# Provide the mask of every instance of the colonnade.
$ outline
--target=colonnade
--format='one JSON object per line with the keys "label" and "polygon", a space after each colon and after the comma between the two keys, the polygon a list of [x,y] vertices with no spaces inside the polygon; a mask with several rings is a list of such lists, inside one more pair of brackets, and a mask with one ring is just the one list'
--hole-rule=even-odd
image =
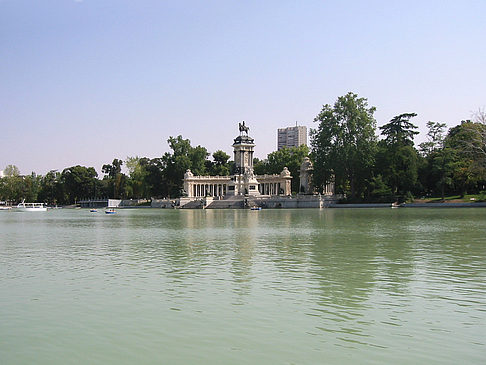
{"label": "colonnade", "polygon": [[323,194],[326,195],[334,195],[334,182],[332,182],[325,185],[323,191],[324,189]]}
{"label": "colonnade", "polygon": [[192,183],[192,192],[191,197],[204,197],[208,196],[213,197],[218,197],[223,196],[227,194],[227,184],[208,184]]}
{"label": "colonnade", "polygon": [[280,195],[281,193],[281,184],[279,183],[260,183],[259,186],[259,190],[260,194],[265,195]]}

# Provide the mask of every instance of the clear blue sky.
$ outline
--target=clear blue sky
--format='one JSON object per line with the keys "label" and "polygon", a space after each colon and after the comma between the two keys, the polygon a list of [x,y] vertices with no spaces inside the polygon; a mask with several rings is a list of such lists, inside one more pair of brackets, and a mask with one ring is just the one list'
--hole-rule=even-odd
{"label": "clear blue sky", "polygon": [[276,128],[299,124],[314,128],[313,120],[325,103],[333,104],[337,97],[353,91],[377,108],[377,124],[382,125],[399,113],[415,112],[419,115],[411,121],[421,126],[419,140],[424,138],[426,122],[430,120],[455,125],[486,104],[486,1],[213,1],[29,0],[0,0],[0,170],[9,164],[17,165],[22,173],[41,173],[78,164],[95,167],[99,172],[102,164],[132,156],[158,157],[168,150],[167,137],[181,134],[195,145],[205,146],[211,152],[221,149],[232,155],[231,143],[238,132],[236,123],[245,120],[256,143],[256,156],[262,158],[276,149]]}

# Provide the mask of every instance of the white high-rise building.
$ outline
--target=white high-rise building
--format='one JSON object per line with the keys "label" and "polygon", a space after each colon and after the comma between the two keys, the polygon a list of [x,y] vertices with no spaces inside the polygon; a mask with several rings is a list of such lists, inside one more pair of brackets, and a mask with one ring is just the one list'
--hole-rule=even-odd
{"label": "white high-rise building", "polygon": [[307,126],[295,126],[295,127],[279,128],[277,136],[277,147],[279,151],[283,146],[287,147],[297,147],[301,145],[307,145]]}

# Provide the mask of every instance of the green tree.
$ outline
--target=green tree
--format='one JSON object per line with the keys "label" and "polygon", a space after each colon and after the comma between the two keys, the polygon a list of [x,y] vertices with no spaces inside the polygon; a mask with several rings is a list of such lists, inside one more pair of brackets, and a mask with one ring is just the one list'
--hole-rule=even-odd
{"label": "green tree", "polygon": [[362,197],[366,187],[366,183],[370,178],[376,150],[376,140],[375,127],[376,123],[374,117],[375,108],[369,106],[366,98],[360,98],[355,94],[350,92],[344,96],[339,97],[333,106],[326,104],[314,120],[318,125],[317,129],[311,131],[312,157],[314,164],[314,183],[317,188],[322,188],[334,178],[336,185],[336,190],[343,193],[350,194],[351,198]]}
{"label": "green tree", "polygon": [[86,167],[78,165],[64,169],[61,174],[61,179],[66,197],[67,203],[74,203],[81,199],[95,196],[95,191],[97,184],[97,171],[92,167]]}
{"label": "green tree", "polygon": [[305,144],[298,147],[284,147],[281,149],[268,154],[265,164],[266,164],[265,173],[272,174],[280,174],[285,167],[289,168],[292,178],[292,192],[299,192],[300,184],[299,176],[300,167],[305,157],[309,156],[309,149]]}
{"label": "green tree", "polygon": [[418,128],[408,121],[417,114],[413,113],[404,113],[395,117],[388,123],[380,127],[381,133],[385,138],[379,142],[376,164],[375,173],[382,175],[384,181],[391,189],[393,194],[400,196],[409,196],[416,186],[418,181],[418,174],[419,156],[417,151],[414,147],[413,137],[419,132],[413,130]]}
{"label": "green tree", "polygon": [[230,174],[230,168],[228,162],[230,156],[223,151],[221,150],[217,150],[219,151],[214,152],[212,156],[213,157],[213,161],[210,165],[210,174],[213,175],[226,176]]}
{"label": "green tree", "polygon": [[108,189],[106,192],[108,196],[116,199],[126,197],[125,190],[124,190],[127,180],[125,175],[121,171],[121,166],[123,165],[123,161],[115,158],[111,164],[106,164],[102,166],[102,171],[105,175],[104,179],[105,181],[105,185]]}
{"label": "green tree", "polygon": [[269,174],[269,172],[267,168],[267,161],[265,160],[261,160],[255,157],[253,160],[253,164],[254,172],[256,175],[260,175]]}
{"label": "green tree", "polygon": [[388,145],[409,145],[413,146],[413,141],[414,135],[420,133],[414,130],[419,128],[409,121],[412,117],[418,116],[416,113],[403,113],[391,119],[389,123],[386,124],[379,128],[382,132],[380,133],[385,136],[385,140]]}
{"label": "green tree", "polygon": [[148,189],[146,178],[147,174],[146,166],[148,162],[148,158],[140,158],[137,156],[135,157],[128,157],[125,161],[125,165],[127,169],[129,174],[129,178],[126,185],[125,190],[127,198],[143,198],[147,197]]}
{"label": "green tree", "polygon": [[20,174],[20,172],[17,166],[13,165],[7,165],[3,172],[4,172],[4,175],[8,177],[17,176],[21,175]]}
{"label": "green tree", "polygon": [[453,174],[453,183],[457,191],[462,195],[469,191],[472,192],[479,192],[486,179],[486,165],[485,156],[483,152],[484,144],[482,135],[486,135],[486,125],[468,120],[460,122],[462,123],[450,129],[445,140],[446,147],[454,151],[455,161],[455,168]]}
{"label": "green tree", "polygon": [[14,165],[8,165],[4,170],[4,177],[0,179],[0,200],[21,201],[23,198],[24,193],[23,190],[23,178],[19,174],[19,169]]}
{"label": "green tree", "polygon": [[446,144],[446,137],[445,132],[447,124],[443,123],[429,121],[427,124],[428,129],[427,136],[427,141],[420,144],[421,153],[426,162],[421,170],[421,174],[422,186],[426,188],[429,192],[434,192],[438,189],[443,200],[444,199],[446,188],[451,188],[454,184],[453,176],[456,168],[458,167],[456,151]]}
{"label": "green tree", "polygon": [[189,139],[183,139],[180,134],[177,138],[169,137],[168,143],[173,153],[167,152],[162,156],[163,172],[165,184],[167,185],[167,192],[169,196],[176,197],[182,195],[183,185],[183,177],[186,170],[190,168],[194,175],[203,175],[207,174],[205,161],[209,154],[205,148],[200,146],[192,147]]}
{"label": "green tree", "polygon": [[51,170],[45,175],[41,179],[39,192],[38,196],[38,200],[44,202],[52,204],[63,204],[66,202],[66,198],[64,195],[63,186],[61,180],[61,173],[54,170]]}
{"label": "green tree", "polygon": [[446,135],[445,133],[447,125],[443,123],[428,121],[427,124],[428,131],[427,134],[427,141],[420,144],[419,147],[422,154],[425,158],[433,152],[443,148]]}

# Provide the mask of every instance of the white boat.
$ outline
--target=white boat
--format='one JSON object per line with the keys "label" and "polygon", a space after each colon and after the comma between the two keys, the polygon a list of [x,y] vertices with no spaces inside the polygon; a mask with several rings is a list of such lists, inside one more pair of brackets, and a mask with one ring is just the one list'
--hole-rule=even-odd
{"label": "white boat", "polygon": [[44,203],[25,203],[25,200],[20,203],[16,207],[18,211],[23,211],[36,212],[47,211],[47,207],[44,206]]}

